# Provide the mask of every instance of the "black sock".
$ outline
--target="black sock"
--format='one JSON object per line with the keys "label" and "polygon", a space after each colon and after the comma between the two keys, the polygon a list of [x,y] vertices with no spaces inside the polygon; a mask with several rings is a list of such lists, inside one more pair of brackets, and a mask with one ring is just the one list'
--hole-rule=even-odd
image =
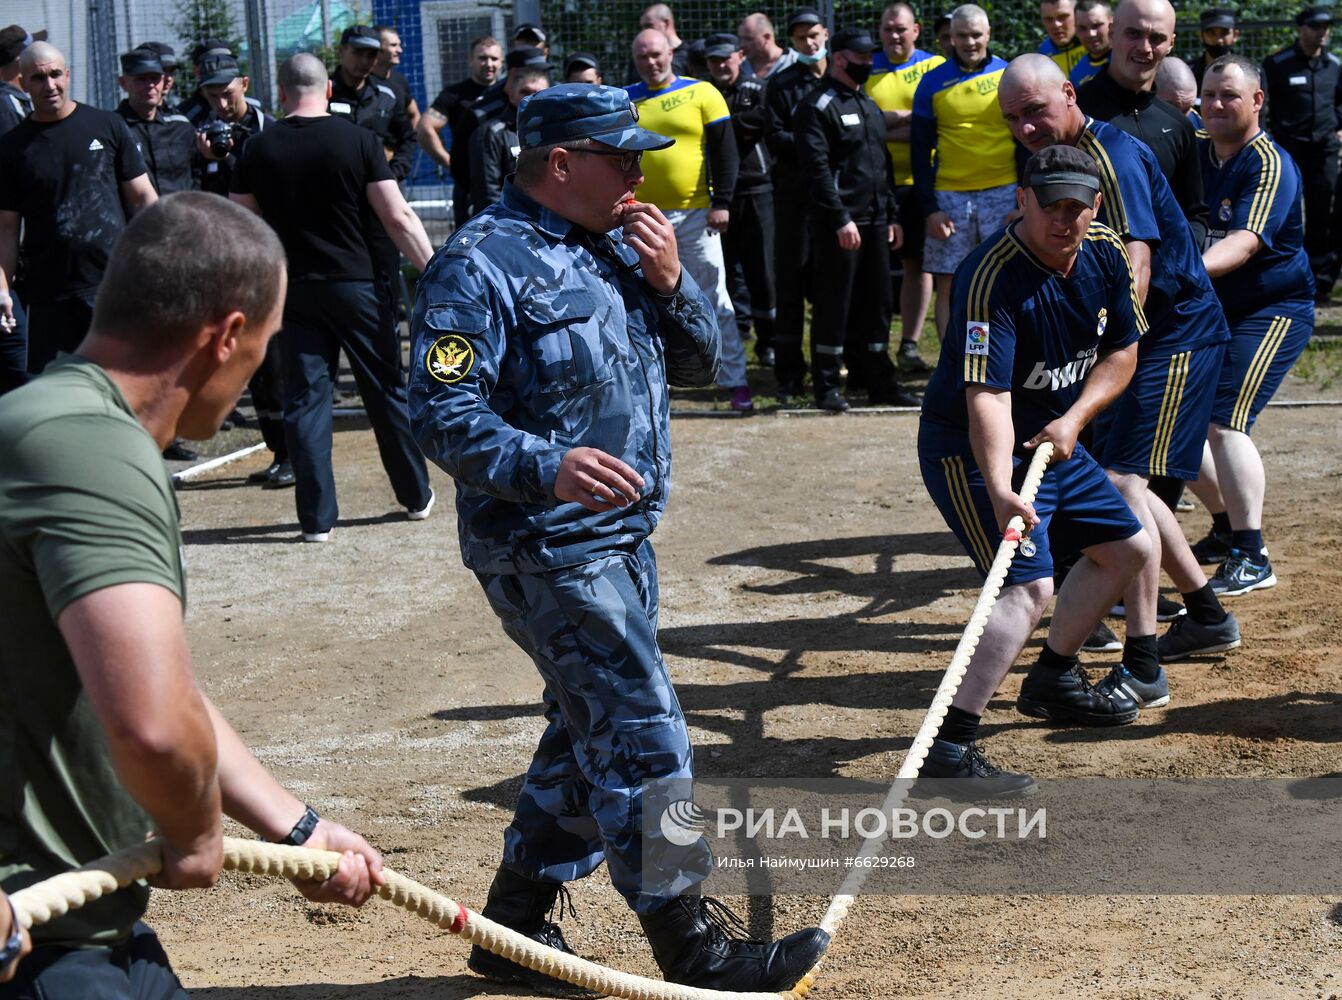
{"label": "black sock", "polygon": [[977,737],[981,716],[969,713],[952,705],[948,708],[946,716],[937,733],[937,738],[963,746],[973,742]]}
{"label": "black sock", "polygon": [[1225,535],[1231,534],[1231,527],[1228,512],[1212,513],[1212,532]]}
{"label": "black sock", "polygon": [[1124,666],[1140,681],[1148,683],[1155,681],[1159,674],[1159,668],[1156,635],[1136,636],[1128,635],[1125,642],[1122,660]]}
{"label": "black sock", "polygon": [[1064,656],[1057,653],[1045,642],[1037,661],[1037,666],[1060,673],[1065,673],[1077,665],[1079,661],[1077,656]]}
{"label": "black sock", "polygon": [[1257,562],[1261,559],[1263,540],[1261,530],[1231,530],[1232,547],[1248,554]]}
{"label": "black sock", "polygon": [[1188,615],[1197,623],[1207,625],[1217,625],[1225,620],[1227,614],[1212,589],[1211,584],[1207,583],[1197,591],[1182,594]]}

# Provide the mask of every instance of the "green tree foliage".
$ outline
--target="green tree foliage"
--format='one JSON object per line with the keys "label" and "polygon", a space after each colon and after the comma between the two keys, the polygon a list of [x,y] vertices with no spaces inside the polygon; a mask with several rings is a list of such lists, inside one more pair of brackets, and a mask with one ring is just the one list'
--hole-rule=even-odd
{"label": "green tree foliage", "polygon": [[194,69],[189,60],[190,48],[207,38],[225,39],[233,52],[240,52],[244,36],[230,0],[175,0],[176,17],[173,26],[179,38],[186,40],[187,50],[179,54],[179,65],[175,92],[183,95],[193,93],[196,88]]}

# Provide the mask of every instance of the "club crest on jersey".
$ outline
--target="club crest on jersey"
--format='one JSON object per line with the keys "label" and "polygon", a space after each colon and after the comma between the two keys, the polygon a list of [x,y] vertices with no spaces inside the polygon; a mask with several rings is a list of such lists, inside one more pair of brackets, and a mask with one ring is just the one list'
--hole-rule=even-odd
{"label": "club crest on jersey", "polygon": [[1102,307],[1098,312],[1097,317],[1097,337],[1103,337],[1107,327],[1107,308]]}
{"label": "club crest on jersey", "polygon": [[449,385],[458,383],[468,375],[473,368],[475,358],[472,346],[459,334],[449,334],[437,339],[431,346],[426,357],[426,368],[430,376],[436,380]]}
{"label": "club crest on jersey", "polygon": [[1022,555],[1028,558],[1036,555],[1037,549],[1035,544],[1028,536],[1021,539],[1019,550]]}
{"label": "club crest on jersey", "polygon": [[1218,213],[1220,221],[1229,222],[1233,214],[1233,207],[1231,199],[1226,198],[1221,201]]}
{"label": "club crest on jersey", "polygon": [[966,325],[965,355],[984,356],[989,355],[989,324],[970,321]]}

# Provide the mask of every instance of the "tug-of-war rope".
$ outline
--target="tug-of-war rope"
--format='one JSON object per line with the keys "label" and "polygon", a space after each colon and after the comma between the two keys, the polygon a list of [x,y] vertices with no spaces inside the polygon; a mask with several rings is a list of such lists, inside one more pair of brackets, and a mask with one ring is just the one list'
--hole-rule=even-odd
{"label": "tug-of-war rope", "polygon": [[[689,987],[620,972],[540,944],[385,866],[386,885],[376,888],[379,896],[489,951],[541,973],[597,993],[633,1000],[790,1000],[800,1000],[811,990],[821,966],[818,962],[791,991],[783,993],[733,993]],[[883,813],[901,806],[928,753],[982,635],[1024,531],[1022,519],[1012,518],[968,623],[929,708],[882,807]],[[161,866],[160,845],[152,840],[33,885],[11,896],[20,920],[27,927],[44,924],[86,904],[157,872]],[[244,873],[323,881],[336,872],[341,854],[232,838],[224,838],[225,869]],[[867,877],[868,869],[855,865],[830,904],[820,926],[834,938]],[[1031,462],[1019,496],[1032,503],[1054,447],[1047,443],[1040,445]],[[884,839],[872,837],[863,843],[858,857],[875,857],[883,850]]]}

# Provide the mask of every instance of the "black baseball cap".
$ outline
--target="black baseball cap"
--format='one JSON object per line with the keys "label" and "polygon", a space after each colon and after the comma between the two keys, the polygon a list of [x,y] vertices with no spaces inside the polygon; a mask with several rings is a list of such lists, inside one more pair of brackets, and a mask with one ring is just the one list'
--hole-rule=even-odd
{"label": "black baseball cap", "polygon": [[824,24],[823,19],[815,8],[803,7],[794,11],[787,23],[787,32],[789,36],[795,28],[801,26],[809,26]]}
{"label": "black baseball cap", "polygon": [[865,54],[873,52],[877,46],[867,29],[855,28],[846,28],[836,32],[830,42],[830,49],[835,52],[843,51],[858,54]]}
{"label": "black baseball cap", "polygon": [[352,25],[343,30],[340,39],[340,45],[349,45],[356,48],[362,48],[381,49],[382,45],[380,34],[369,25]]}
{"label": "black baseball cap", "polygon": [[162,75],[164,68],[156,52],[141,47],[132,50],[120,56],[121,75],[126,76],[135,76],[149,74]]}
{"label": "black baseball cap", "polygon": [[1048,206],[1066,198],[1092,206],[1102,184],[1099,169],[1093,158],[1073,146],[1053,145],[1034,153],[1026,163],[1022,177],[1022,186],[1033,190],[1040,206]]}
{"label": "black baseball cap", "polygon": [[199,68],[198,86],[202,87],[209,86],[230,84],[235,79],[242,76],[238,60],[231,55],[209,55],[202,59]]}
{"label": "black baseball cap", "polygon": [[527,67],[550,69],[551,67],[545,54],[541,49],[533,47],[521,47],[509,51],[505,58],[505,66],[508,70]]}
{"label": "black baseball cap", "polygon": [[14,24],[0,30],[0,65],[6,65],[18,58],[25,49],[34,42],[47,40],[47,34],[45,30],[34,33],[30,33],[21,26]]}
{"label": "black baseball cap", "polygon": [[532,39],[536,45],[544,45],[547,41],[547,36],[544,30],[537,24],[526,22],[515,26],[510,38],[513,42],[525,37]]}
{"label": "black baseball cap", "polygon": [[569,56],[564,65],[564,72],[565,76],[579,69],[591,68],[600,72],[600,68],[596,56],[588,52],[574,52]]}
{"label": "black baseball cap", "polygon": [[225,55],[234,56],[230,44],[227,40],[218,38],[207,38],[195,45],[192,50],[190,57],[194,66],[200,67],[204,59],[208,57]]}
{"label": "black baseball cap", "polygon": [[1312,6],[1306,8],[1298,13],[1295,18],[1297,26],[1312,25],[1310,26],[1329,25],[1334,21],[1331,8],[1323,6]]}
{"label": "black baseball cap", "polygon": [[176,68],[178,63],[174,48],[162,42],[151,41],[139,44],[135,49],[144,50],[156,54],[164,71],[170,72]]}
{"label": "black baseball cap", "polygon": [[1200,31],[1214,28],[1234,28],[1236,23],[1235,13],[1233,9],[1221,7],[1203,10],[1200,15]]}
{"label": "black baseball cap", "polygon": [[730,56],[741,49],[740,39],[737,35],[730,33],[718,33],[708,36],[704,41],[704,53],[706,57],[715,58],[724,58]]}

